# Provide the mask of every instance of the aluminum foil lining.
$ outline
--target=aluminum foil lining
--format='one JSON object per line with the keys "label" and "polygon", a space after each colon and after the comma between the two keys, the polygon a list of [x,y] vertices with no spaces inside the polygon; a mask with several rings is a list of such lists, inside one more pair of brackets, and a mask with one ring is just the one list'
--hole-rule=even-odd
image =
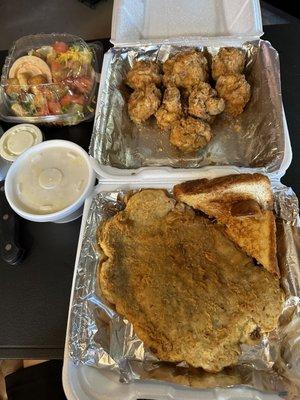
{"label": "aluminum foil lining", "polygon": [[121,382],[129,382],[136,379],[156,379],[201,388],[212,388],[218,386],[246,385],[269,392],[275,392],[285,398],[298,399],[300,395],[300,274],[299,266],[300,248],[300,231],[297,227],[298,201],[292,190],[278,183],[274,188],[277,222],[278,259],[281,272],[281,283],[286,295],[286,299],[277,331],[264,337],[260,343],[254,346],[243,345],[239,363],[236,367],[228,368],[217,374],[212,374],[196,369],[190,369],[185,363],[175,364],[161,362],[144,347],[143,343],[136,335],[132,325],[108,306],[102,296],[98,281],[99,249],[97,245],[97,227],[105,220],[111,217],[124,207],[122,199],[127,192],[119,190],[95,194],[92,199],[84,230],[83,241],[76,276],[74,294],[72,302],[69,346],[71,358],[76,364],[81,363],[117,372]]}
{"label": "aluminum foil lining", "polygon": [[[245,167],[260,168],[262,172],[272,172],[279,169],[284,155],[284,136],[279,64],[278,54],[268,41],[259,41],[255,43],[247,43],[242,46],[247,54],[246,77],[251,86],[252,94],[251,99],[244,112],[236,118],[229,117],[223,113],[216,118],[212,126],[214,136],[212,140],[204,149],[192,154],[184,154],[169,143],[169,133],[161,131],[157,126],[155,118],[152,117],[142,125],[137,125],[132,122],[128,115],[126,98],[130,92],[124,83],[127,71],[131,68],[134,60],[150,59],[161,63],[168,59],[170,55],[189,48],[165,44],[140,47],[124,48],[112,48],[105,57],[107,61],[102,72],[105,78],[96,113],[94,126],[90,148],[90,154],[102,165],[107,165],[119,168],[134,169],[149,166],[169,166],[179,168],[192,168],[213,165],[231,165]],[[208,58],[217,53],[220,47],[198,47],[206,52]]]}

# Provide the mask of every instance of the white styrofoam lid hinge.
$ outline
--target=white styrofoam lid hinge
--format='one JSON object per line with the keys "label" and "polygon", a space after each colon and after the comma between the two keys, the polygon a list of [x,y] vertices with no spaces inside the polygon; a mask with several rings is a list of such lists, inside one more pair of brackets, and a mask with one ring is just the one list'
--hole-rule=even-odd
{"label": "white styrofoam lid hinge", "polygon": [[137,0],[115,0],[114,3],[111,38],[112,43],[116,45],[143,43],[158,43],[167,39],[177,41],[189,39],[193,40],[207,37],[246,38],[258,39],[263,34],[260,5],[259,0]]}

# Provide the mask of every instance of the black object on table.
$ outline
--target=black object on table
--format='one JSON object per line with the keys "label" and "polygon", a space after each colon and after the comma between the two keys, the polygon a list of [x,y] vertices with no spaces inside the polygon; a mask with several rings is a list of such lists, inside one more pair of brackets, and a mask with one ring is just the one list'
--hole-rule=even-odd
{"label": "black object on table", "polygon": [[66,400],[61,380],[62,362],[61,360],[52,360],[31,367],[19,370],[6,376],[5,380],[6,384],[6,389],[8,400]]}
{"label": "black object on table", "polygon": [[19,245],[19,224],[20,218],[14,213],[9,204],[7,200],[5,195],[5,191],[4,187],[5,181],[0,181],[0,204],[1,214],[2,220],[0,226],[0,259],[4,261],[9,265],[14,266],[18,265],[24,258],[25,252],[23,248]]}
{"label": "black object on table", "polygon": [[264,26],[265,35],[262,39],[269,40],[274,48],[278,51],[280,59],[281,77],[281,82],[283,101],[290,136],[293,155],[293,159],[291,165],[284,176],[281,181],[286,185],[292,187],[298,198],[300,198],[300,72],[300,54],[297,50],[297,43],[299,42],[300,28],[300,23],[296,24],[282,25]]}
{"label": "black object on table", "polygon": [[[26,258],[18,267],[10,267],[0,262],[0,358],[34,358],[45,359],[62,358],[64,345],[69,299],[80,225],[80,220],[66,224],[38,223],[22,220],[20,228],[24,246],[31,249]],[[294,154],[293,163],[283,181],[287,185],[292,186],[297,195],[300,196],[300,181],[298,173],[300,164],[299,156],[300,152],[300,137],[297,131],[300,125],[300,113],[298,109],[300,86],[300,54],[297,50],[300,33],[300,25],[292,25],[266,26],[264,39],[268,39],[279,52],[281,57],[282,85],[283,98]],[[46,139],[57,138],[70,140],[76,142],[87,150],[92,130],[92,121],[72,127],[54,128],[42,128]],[[3,63],[6,53],[0,51],[0,64]],[[110,44],[106,39],[103,43],[106,52]],[[2,124],[5,131],[10,126],[7,124]]]}

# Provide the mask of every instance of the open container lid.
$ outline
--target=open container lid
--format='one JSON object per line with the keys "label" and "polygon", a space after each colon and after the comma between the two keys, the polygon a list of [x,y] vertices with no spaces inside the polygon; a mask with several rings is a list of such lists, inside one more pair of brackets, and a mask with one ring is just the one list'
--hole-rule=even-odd
{"label": "open container lid", "polygon": [[260,5],[259,0],[153,0],[114,0],[112,24],[111,41],[116,46],[125,46],[146,43],[159,43],[167,40],[173,43],[182,43],[188,38],[190,43],[201,39],[202,44],[204,38],[218,37],[219,41],[223,37],[228,42],[230,38],[234,42],[241,42],[258,39],[263,34]]}

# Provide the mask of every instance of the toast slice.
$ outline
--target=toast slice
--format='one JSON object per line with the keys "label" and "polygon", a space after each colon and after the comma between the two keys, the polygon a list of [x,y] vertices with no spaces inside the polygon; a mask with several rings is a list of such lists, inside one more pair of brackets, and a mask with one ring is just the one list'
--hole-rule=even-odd
{"label": "toast slice", "polygon": [[238,174],[236,175],[230,175],[209,180],[205,179],[185,182],[174,187],[173,192],[175,198],[201,211],[225,225],[227,235],[241,248],[271,273],[278,273],[276,253],[276,226],[273,211],[273,196],[269,179],[265,176],[260,174]]}

